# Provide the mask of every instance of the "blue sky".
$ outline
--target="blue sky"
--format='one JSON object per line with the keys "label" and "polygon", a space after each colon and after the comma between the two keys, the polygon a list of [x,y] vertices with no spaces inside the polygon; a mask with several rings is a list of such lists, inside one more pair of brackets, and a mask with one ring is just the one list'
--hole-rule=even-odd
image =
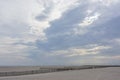
{"label": "blue sky", "polygon": [[118,0],[0,0],[0,65],[74,65],[97,64],[120,64],[120,8],[120,1]]}

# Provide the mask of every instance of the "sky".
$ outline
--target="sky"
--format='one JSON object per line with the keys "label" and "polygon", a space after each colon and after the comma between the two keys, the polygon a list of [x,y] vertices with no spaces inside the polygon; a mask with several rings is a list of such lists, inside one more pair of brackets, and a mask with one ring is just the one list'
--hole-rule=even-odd
{"label": "sky", "polygon": [[116,65],[120,64],[120,0],[0,0],[0,65],[55,65],[83,65],[104,64],[109,64]]}

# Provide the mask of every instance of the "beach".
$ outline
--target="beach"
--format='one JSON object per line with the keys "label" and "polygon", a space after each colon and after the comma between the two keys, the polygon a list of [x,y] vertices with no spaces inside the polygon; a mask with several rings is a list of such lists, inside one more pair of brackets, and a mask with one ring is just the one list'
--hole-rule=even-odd
{"label": "beach", "polygon": [[28,75],[14,76],[0,77],[0,80],[120,80],[120,67],[109,67],[107,68],[101,68],[93,69],[77,70],[71,70],[67,71],[55,72],[50,73],[38,74]]}

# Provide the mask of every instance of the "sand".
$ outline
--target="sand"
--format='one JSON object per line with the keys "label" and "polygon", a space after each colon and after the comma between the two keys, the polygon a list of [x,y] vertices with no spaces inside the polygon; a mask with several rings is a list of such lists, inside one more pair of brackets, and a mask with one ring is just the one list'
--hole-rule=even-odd
{"label": "sand", "polygon": [[40,74],[29,75],[19,76],[2,77],[0,77],[0,80],[120,80],[120,67],[109,67],[111,68],[106,68],[94,69],[78,70],[69,71],[57,72],[50,73]]}
{"label": "sand", "polygon": [[41,68],[38,66],[10,66],[6,67],[8,66],[2,66],[4,67],[0,67],[0,72],[8,72],[21,71],[26,71],[35,70],[39,70]]}

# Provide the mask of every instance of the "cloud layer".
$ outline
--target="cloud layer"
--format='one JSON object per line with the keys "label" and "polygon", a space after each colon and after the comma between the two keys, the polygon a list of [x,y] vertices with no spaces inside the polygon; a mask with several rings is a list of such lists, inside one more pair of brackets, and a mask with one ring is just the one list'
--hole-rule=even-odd
{"label": "cloud layer", "polygon": [[119,13],[120,1],[118,0],[85,0],[87,1],[81,0],[70,0],[72,1],[66,0],[26,0],[22,1],[18,0],[10,0],[12,1],[4,0],[0,0],[0,65],[58,65],[71,64],[75,65],[86,64],[119,64],[119,60],[120,53],[119,49],[120,45],[120,35],[119,37],[120,31],[119,33],[120,26],[119,28],[120,22],[120,11]]}

